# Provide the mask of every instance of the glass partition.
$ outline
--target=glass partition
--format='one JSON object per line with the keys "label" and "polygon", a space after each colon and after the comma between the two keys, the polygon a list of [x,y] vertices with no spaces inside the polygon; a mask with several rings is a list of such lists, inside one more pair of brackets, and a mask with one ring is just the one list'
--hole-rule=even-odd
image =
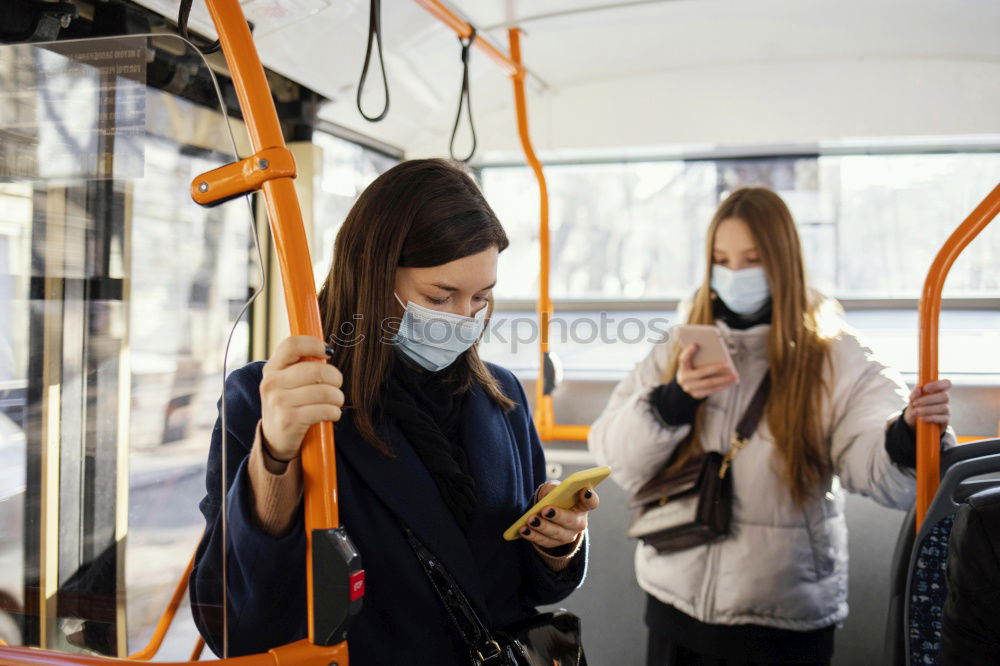
{"label": "glass partition", "polygon": [[[0,637],[10,643],[122,656],[145,646],[195,547],[204,524],[197,505],[204,493],[205,462],[221,388],[225,339],[250,291],[251,223],[247,202],[239,199],[207,210],[191,202],[187,188],[198,174],[233,160],[235,150],[213,75],[201,55],[186,42],[170,35],[126,37],[0,47]],[[186,660],[197,634],[183,611],[159,656]],[[249,327],[241,322],[230,353],[229,370],[246,362]]]}

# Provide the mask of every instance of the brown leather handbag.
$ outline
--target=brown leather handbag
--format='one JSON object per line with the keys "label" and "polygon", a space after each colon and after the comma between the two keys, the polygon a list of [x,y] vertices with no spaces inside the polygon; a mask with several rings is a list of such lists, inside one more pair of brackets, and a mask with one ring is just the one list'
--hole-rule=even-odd
{"label": "brown leather handbag", "polygon": [[729,471],[736,456],[746,445],[756,429],[765,407],[770,387],[770,377],[767,373],[755,392],[732,437],[730,450],[724,455],[718,452],[710,452],[694,456],[675,469],[676,452],[655,476],[636,492],[629,503],[634,513],[627,532],[630,537],[639,539],[662,553],[675,552],[705,544],[729,536],[733,498],[732,478]]}

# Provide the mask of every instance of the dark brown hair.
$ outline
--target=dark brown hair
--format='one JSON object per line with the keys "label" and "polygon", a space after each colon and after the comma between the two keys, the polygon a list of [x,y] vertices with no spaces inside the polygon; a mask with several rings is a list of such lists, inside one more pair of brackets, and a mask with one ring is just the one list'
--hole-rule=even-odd
{"label": "dark brown hair", "polygon": [[[436,267],[495,247],[501,252],[510,244],[501,224],[472,179],[454,162],[438,159],[404,161],[381,175],[364,190],[346,218],[336,237],[331,268],[318,296],[325,337],[335,351],[332,360],[344,375],[344,394],[356,428],[367,441],[386,454],[390,451],[376,432],[381,392],[394,364],[394,348],[388,342],[386,322],[396,321],[394,311],[395,274],[398,267]],[[495,403],[507,410],[515,405],[505,394],[478,355],[476,344],[440,374],[449,383],[460,393],[478,383]]]}
{"label": "dark brown hair", "polygon": [[[833,472],[828,443],[821,421],[823,398],[826,387],[822,381],[824,365],[828,360],[831,337],[837,333],[839,319],[833,311],[833,303],[808,288],[800,241],[791,213],[782,199],[770,189],[749,186],[734,191],[719,206],[707,231],[706,248],[706,268],[701,287],[696,294],[687,321],[691,324],[714,324],[712,300],[715,296],[710,287],[715,233],[721,222],[734,218],[745,222],[752,235],[771,289],[772,317],[769,339],[769,369],[772,386],[766,409],[768,424],[780,459],[782,475],[793,499],[800,506],[828,483]],[[698,440],[703,409],[699,408],[692,431],[678,459],[685,459],[702,449]],[[675,346],[666,373],[667,381],[676,375],[680,346]]]}

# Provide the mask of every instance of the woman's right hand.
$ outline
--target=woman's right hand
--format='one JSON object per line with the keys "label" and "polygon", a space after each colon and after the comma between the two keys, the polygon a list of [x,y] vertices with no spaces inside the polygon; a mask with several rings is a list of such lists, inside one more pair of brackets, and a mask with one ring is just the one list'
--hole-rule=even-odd
{"label": "woman's right hand", "polygon": [[692,343],[683,349],[678,360],[678,369],[676,375],[676,380],[681,389],[696,399],[702,399],[727,388],[738,382],[739,378],[734,368],[727,363],[721,363],[697,368],[693,368],[692,359],[698,348],[697,344]]}
{"label": "woman's right hand", "polygon": [[343,376],[339,370],[326,362],[326,349],[323,341],[311,336],[290,336],[281,342],[263,368],[263,376],[260,386],[262,417],[262,430],[268,452],[275,460],[288,461],[298,456],[306,431],[314,424],[326,421],[335,422],[341,418],[344,396],[341,390]]}

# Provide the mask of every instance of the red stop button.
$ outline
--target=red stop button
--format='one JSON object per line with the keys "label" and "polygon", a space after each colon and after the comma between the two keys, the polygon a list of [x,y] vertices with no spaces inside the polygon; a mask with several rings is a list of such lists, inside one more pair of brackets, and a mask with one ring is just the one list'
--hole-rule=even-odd
{"label": "red stop button", "polygon": [[360,570],[351,574],[349,580],[349,600],[353,602],[363,597],[365,590],[365,570]]}

